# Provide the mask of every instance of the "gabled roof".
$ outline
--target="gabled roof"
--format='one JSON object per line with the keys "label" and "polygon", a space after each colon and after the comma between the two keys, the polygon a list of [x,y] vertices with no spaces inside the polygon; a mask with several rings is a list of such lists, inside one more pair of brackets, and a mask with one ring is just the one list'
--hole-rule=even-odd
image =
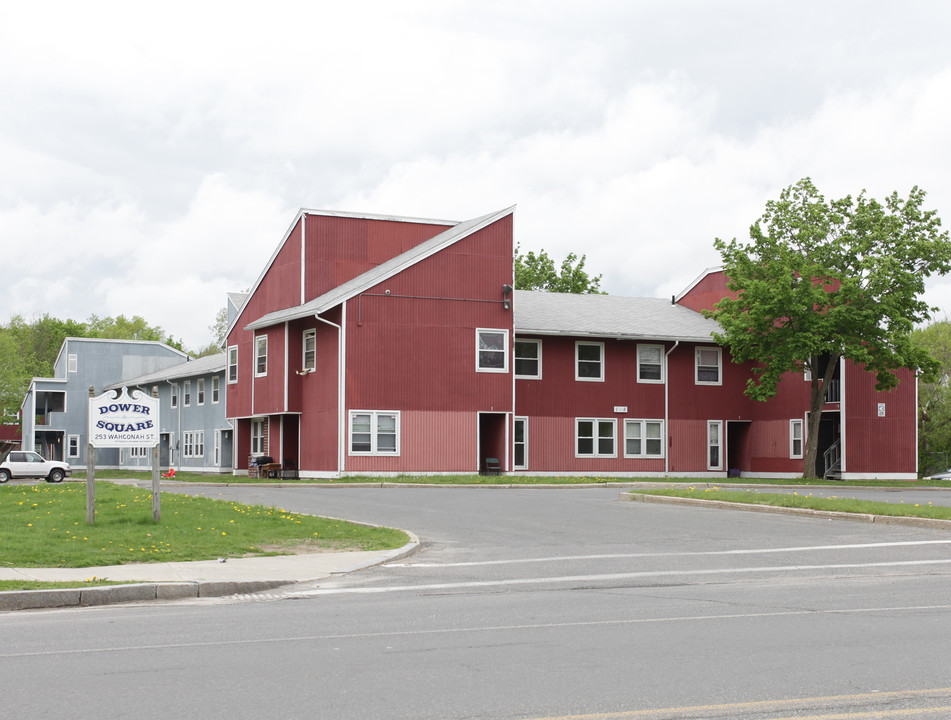
{"label": "gabled roof", "polygon": [[674,296],[674,301],[679,302],[692,290],[711,274],[722,272],[722,266],[715,266],[713,267],[708,267],[685,288],[681,292]]}
{"label": "gabled roof", "polygon": [[118,389],[124,387],[134,387],[141,386],[184,378],[194,377],[223,372],[226,366],[226,356],[224,352],[198,358],[158,371],[107,386],[106,389]]}
{"label": "gabled roof", "polygon": [[533,291],[515,291],[513,305],[515,334],[525,334],[596,337],[630,339],[644,339],[712,343],[711,333],[720,329],[717,323],[688,308],[673,304],[669,300],[653,298],[634,298],[609,295],[552,293]]}
{"label": "gabled roof", "polygon": [[514,206],[457,224],[432,238],[399,255],[344,283],[316,298],[299,306],[269,313],[247,325],[246,330],[260,329],[288,321],[314,316],[332,308],[421,261],[484,228],[513,212]]}
{"label": "gabled roof", "polygon": [[[313,216],[336,217],[354,219],[379,220],[391,222],[401,222],[417,224],[458,225],[458,221],[441,220],[378,214],[335,211],[301,208],[298,212],[275,249],[270,258],[264,266],[248,293],[246,293],[245,301],[255,293],[292,233],[305,216],[309,215]],[[226,339],[239,319],[244,303],[235,306],[237,311],[235,316],[228,326],[225,335]]]}

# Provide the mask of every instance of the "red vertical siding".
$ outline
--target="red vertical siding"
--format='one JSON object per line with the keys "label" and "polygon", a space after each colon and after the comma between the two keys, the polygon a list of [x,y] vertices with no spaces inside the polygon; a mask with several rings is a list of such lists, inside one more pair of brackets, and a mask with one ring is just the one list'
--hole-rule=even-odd
{"label": "red vertical siding", "polygon": [[437,235],[452,226],[446,225],[380,220],[361,218],[306,215],[306,300],[312,299]]}
{"label": "red vertical siding", "polygon": [[706,309],[711,311],[719,301],[732,294],[727,288],[727,279],[722,271],[712,271],[707,274],[678,300],[678,304],[698,312]]}
{"label": "red vertical siding", "polygon": [[[875,392],[875,374],[866,372],[863,367],[848,364],[845,379],[845,401],[846,423],[845,433],[846,473],[867,475],[900,474],[912,479],[916,476],[917,462],[917,444],[916,427],[917,419],[916,382],[913,372],[906,370],[899,371],[900,386],[889,392]],[[878,406],[884,404],[884,417],[879,417]]]}

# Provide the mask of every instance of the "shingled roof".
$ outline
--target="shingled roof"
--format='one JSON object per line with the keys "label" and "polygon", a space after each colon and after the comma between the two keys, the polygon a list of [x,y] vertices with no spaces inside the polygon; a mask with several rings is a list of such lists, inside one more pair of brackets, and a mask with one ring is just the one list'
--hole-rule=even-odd
{"label": "shingled roof", "polygon": [[515,291],[513,305],[515,333],[525,335],[555,335],[699,342],[712,342],[711,333],[720,329],[716,322],[705,318],[699,313],[664,299],[623,297],[611,295],[554,293],[535,291]]}

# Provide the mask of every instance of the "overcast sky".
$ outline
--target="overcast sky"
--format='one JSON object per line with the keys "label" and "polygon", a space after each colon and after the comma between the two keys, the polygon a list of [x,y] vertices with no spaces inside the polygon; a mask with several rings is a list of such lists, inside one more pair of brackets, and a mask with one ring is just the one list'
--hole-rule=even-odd
{"label": "overcast sky", "polygon": [[[951,21],[951,4],[939,2],[590,0],[334,2],[52,2],[3,3],[0,13],[0,323],[14,315],[74,318],[138,314],[196,350],[211,340],[208,328],[229,292],[250,288],[300,207],[462,220],[517,204],[514,233],[523,251],[544,249],[559,260],[570,251],[587,255],[587,266],[612,294],[667,297],[719,262],[713,238],[748,238],[748,227],[783,188],[808,175],[829,199],[866,190],[876,198],[920,186],[951,229]],[[927,299],[951,315],[951,278],[930,281]]]}

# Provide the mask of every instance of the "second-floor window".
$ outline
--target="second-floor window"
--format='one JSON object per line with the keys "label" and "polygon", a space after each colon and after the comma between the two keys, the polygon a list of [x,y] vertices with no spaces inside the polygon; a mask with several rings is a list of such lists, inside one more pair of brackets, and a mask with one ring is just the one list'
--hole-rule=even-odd
{"label": "second-floor window", "polygon": [[304,330],[302,341],[303,350],[302,367],[302,371],[314,371],[316,368],[316,329]]}
{"label": "second-floor window", "polygon": [[259,377],[267,375],[267,355],[268,339],[266,335],[255,337],[255,375]]}
{"label": "second-floor window", "polygon": [[604,381],[604,342],[584,342],[580,341],[575,343],[576,375],[576,381]]}
{"label": "second-floor window", "polygon": [[227,381],[230,385],[238,381],[238,346],[229,346],[228,351],[228,372]]}

